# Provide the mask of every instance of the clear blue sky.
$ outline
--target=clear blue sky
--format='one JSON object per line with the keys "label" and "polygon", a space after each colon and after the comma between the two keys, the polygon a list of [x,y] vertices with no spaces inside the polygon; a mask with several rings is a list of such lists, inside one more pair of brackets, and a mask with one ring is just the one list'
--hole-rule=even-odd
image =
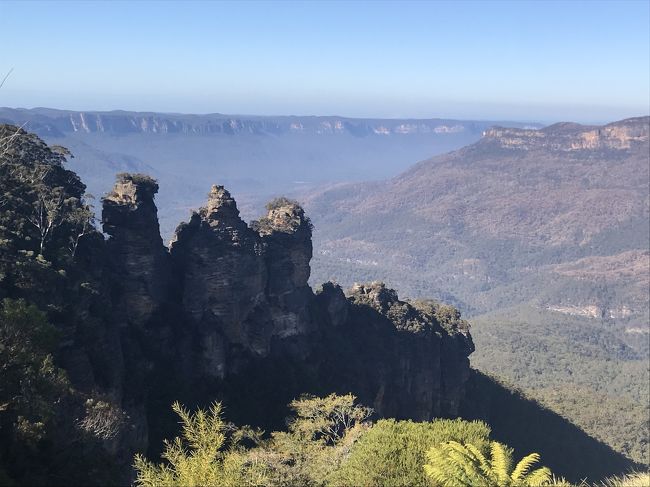
{"label": "clear blue sky", "polygon": [[377,117],[445,117],[489,119],[604,121],[648,113],[650,101],[650,4],[648,0],[572,2],[553,1],[521,2],[248,2],[15,2],[0,0],[0,72],[15,69],[0,92],[0,105],[18,107],[44,106],[79,110],[116,109],[205,113],[212,112],[248,114],[330,114]]}

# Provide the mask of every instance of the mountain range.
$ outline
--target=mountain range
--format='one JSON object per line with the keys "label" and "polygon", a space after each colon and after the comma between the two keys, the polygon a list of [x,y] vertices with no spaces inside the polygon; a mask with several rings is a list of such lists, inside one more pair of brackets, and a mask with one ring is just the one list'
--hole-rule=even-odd
{"label": "mountain range", "polygon": [[[417,160],[462,147],[479,139],[482,132],[497,122],[438,119],[361,119],[333,116],[320,117],[310,116],[194,115],[116,111],[110,112],[78,112],[45,108],[27,109],[0,108],[0,122],[15,124],[37,134],[50,144],[65,146],[75,156],[67,165],[84,179],[91,194],[99,197],[111,190],[115,174],[121,172],[148,173],[162,184],[158,197],[162,234],[165,239],[170,239],[178,221],[187,218],[191,209],[199,206],[213,183],[224,185],[237,197],[243,216],[248,220],[259,216],[265,201],[274,196],[312,189],[326,183],[363,181],[394,176]],[[527,124],[513,123],[521,128]]]}
{"label": "mountain range", "polygon": [[[466,311],[474,314],[533,300],[541,307],[565,313],[629,323],[630,327],[647,316],[645,263],[648,259],[648,117],[644,117],[596,127],[562,123],[539,130],[492,128],[485,131],[481,140],[464,148],[419,163],[397,177],[383,181],[338,186],[310,196],[306,204],[319,231],[318,255],[321,273],[345,283],[349,272],[396,277],[398,287],[413,296],[445,292]],[[601,283],[600,295],[590,295],[586,288],[592,289]],[[624,286],[627,292],[613,293]],[[519,290],[511,292],[516,282]]]}
{"label": "mountain range", "polygon": [[641,461],[648,462],[648,386],[650,238],[649,221],[649,117],[638,117],[595,127],[562,122],[539,130],[496,127],[485,130],[480,140],[462,149],[422,161],[400,175],[387,180],[332,187],[305,197],[306,207],[315,222],[314,281],[331,279],[348,286],[356,280],[384,280],[410,298],[429,296],[457,305],[470,320],[477,350],[472,356],[473,366],[517,385],[603,441]]}

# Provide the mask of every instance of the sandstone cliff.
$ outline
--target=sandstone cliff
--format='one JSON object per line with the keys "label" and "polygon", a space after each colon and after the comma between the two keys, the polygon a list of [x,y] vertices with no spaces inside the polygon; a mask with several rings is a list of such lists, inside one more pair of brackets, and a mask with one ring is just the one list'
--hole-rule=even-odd
{"label": "sandstone cliff", "polygon": [[539,130],[530,130],[514,128],[493,127],[483,132],[483,143],[494,143],[502,148],[526,150],[539,149],[568,152],[604,150],[626,150],[644,143],[648,142],[649,133],[648,128],[648,117],[636,117],[602,126],[585,126],[573,123],[558,123]]}
{"label": "sandstone cliff", "polygon": [[[140,175],[120,175],[113,191],[104,198],[103,222],[112,269],[113,303],[127,352],[127,363],[157,371],[159,357],[165,357],[195,396],[207,400],[218,396],[227,403],[253,402],[257,393],[244,386],[262,379],[266,383],[260,390],[279,388],[277,404],[269,406],[267,418],[264,412],[244,419],[265,424],[277,420],[286,401],[303,392],[354,392],[380,415],[420,419],[456,415],[469,369],[468,357],[473,347],[466,322],[456,318],[444,326],[436,313],[437,305],[402,302],[394,291],[379,283],[355,286],[346,295],[339,286],[327,282],[315,294],[308,284],[312,254],[311,223],[297,202],[281,198],[267,204],[267,214],[249,226],[240,218],[236,203],[225,187],[213,186],[205,206],[194,212],[188,222],[179,225],[169,251],[161,244],[153,199],[158,187],[153,180]],[[143,390],[138,391],[146,403],[146,381],[142,379]],[[137,349],[144,356],[128,358]],[[176,316],[175,323],[169,323],[169,314]]]}

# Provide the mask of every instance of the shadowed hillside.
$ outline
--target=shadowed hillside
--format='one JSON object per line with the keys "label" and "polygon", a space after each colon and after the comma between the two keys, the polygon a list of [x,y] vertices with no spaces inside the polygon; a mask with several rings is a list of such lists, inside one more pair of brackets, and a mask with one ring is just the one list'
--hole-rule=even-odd
{"label": "shadowed hillside", "polygon": [[461,415],[467,419],[482,419],[490,425],[493,437],[513,447],[520,455],[533,450],[539,452],[545,463],[556,475],[561,475],[572,481],[578,482],[584,478],[593,481],[639,466],[603,443],[588,435],[565,418],[539,404],[511,386],[503,385],[493,378],[473,369],[468,385],[466,398]]}

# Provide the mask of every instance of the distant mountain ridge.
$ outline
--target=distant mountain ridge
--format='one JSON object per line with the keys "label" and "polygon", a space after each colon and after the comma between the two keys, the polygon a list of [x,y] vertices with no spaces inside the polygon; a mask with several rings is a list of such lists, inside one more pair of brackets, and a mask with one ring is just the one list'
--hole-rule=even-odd
{"label": "distant mountain ridge", "polygon": [[203,115],[116,111],[107,112],[58,110],[47,108],[24,109],[16,108],[0,108],[0,121],[14,124],[36,133],[49,143],[67,147],[75,157],[67,165],[84,179],[91,194],[100,197],[111,189],[116,172],[140,172],[152,175],[162,184],[158,199],[161,209],[160,219],[163,237],[170,238],[177,222],[187,217],[190,208],[198,206],[210,189],[210,181],[226,185],[235,194],[245,219],[257,218],[264,202],[271,197],[325,184],[369,180],[394,176],[422,158],[460,148],[479,139],[482,132],[497,122],[436,119],[361,119],[333,116],[266,116],[213,114]]}
{"label": "distant mountain ridge", "polygon": [[349,134],[357,137],[420,134],[443,134],[480,131],[494,122],[481,122],[446,119],[389,119],[355,118],[332,116],[267,116],[214,114],[198,115],[167,113],[116,111],[75,111],[40,108],[28,109],[17,109],[2,107],[0,111],[0,122],[28,124],[26,128],[41,135],[58,136],[72,132],[124,134],[130,133],[191,134],[237,134],[278,135],[288,133],[299,133],[323,135],[332,134]]}
{"label": "distant mountain ridge", "polygon": [[530,150],[536,148],[561,151],[574,151],[604,149],[629,149],[635,144],[642,144],[648,140],[648,117],[636,117],[612,123],[602,126],[585,126],[573,123],[558,123],[539,130],[497,127],[493,127],[483,132],[483,143],[493,142],[503,148]]}

